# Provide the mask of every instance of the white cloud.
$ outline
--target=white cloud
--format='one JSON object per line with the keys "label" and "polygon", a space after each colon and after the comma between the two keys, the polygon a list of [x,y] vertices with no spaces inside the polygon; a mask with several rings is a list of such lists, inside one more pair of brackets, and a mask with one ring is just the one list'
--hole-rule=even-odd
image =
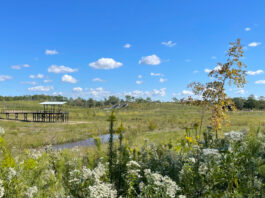
{"label": "white cloud", "polygon": [[185,59],[185,62],[191,62],[191,59]]}
{"label": "white cloud", "polygon": [[195,74],[200,72],[198,70],[194,70],[193,73]]}
{"label": "white cloud", "polygon": [[53,92],[53,94],[51,95],[58,96],[62,96],[64,94],[61,92]]}
{"label": "white cloud", "polygon": [[59,53],[57,50],[52,50],[46,49],[45,54],[48,55],[55,55]]}
{"label": "white cloud", "polygon": [[162,42],[161,44],[166,46],[169,47],[173,47],[177,44],[170,40],[166,42]]}
{"label": "white cloud", "polygon": [[46,83],[50,83],[54,81],[53,80],[47,79],[46,79],[42,82]]}
{"label": "white cloud", "polygon": [[64,74],[66,75],[62,76],[62,80],[61,78],[62,82],[73,83],[73,84],[77,83],[77,80],[73,77],[70,75]]}
{"label": "white cloud", "polygon": [[135,91],[125,93],[124,95],[128,95],[136,97],[154,97],[158,96],[163,97],[166,95],[166,88],[162,88],[160,89],[153,89],[152,91],[148,91],[134,90]]}
{"label": "white cloud", "polygon": [[141,79],[142,79],[143,76],[142,75],[138,75],[138,78]]}
{"label": "white cloud", "polygon": [[184,90],[180,93],[183,95],[192,95],[195,94],[191,91],[188,90]]}
{"label": "white cloud", "polygon": [[146,56],[142,57],[140,61],[139,59],[139,64],[154,65],[159,65],[161,62],[160,58],[156,55],[154,54],[155,55]]}
{"label": "white cloud", "polygon": [[31,66],[28,64],[21,64],[19,65],[12,65],[11,68],[17,70],[19,70],[23,68],[27,68]]}
{"label": "white cloud", "polygon": [[164,74],[160,73],[155,73],[151,72],[150,75],[153,76],[164,76]]}
{"label": "white cloud", "polygon": [[73,87],[73,92],[75,92],[79,93],[83,91],[83,88],[79,87],[75,87],[74,89]]}
{"label": "white cloud", "polygon": [[260,43],[262,42],[252,42],[247,45],[250,47],[256,47],[262,44]]}
{"label": "white cloud", "polygon": [[106,97],[112,94],[110,92],[105,90],[104,88],[100,87],[97,88],[90,88],[88,92],[89,95],[93,95],[92,96],[97,98]]}
{"label": "white cloud", "polygon": [[241,88],[242,89],[239,89],[234,93],[242,95],[246,94],[246,91],[245,90]]}
{"label": "white cloud", "polygon": [[262,74],[265,72],[262,70],[259,70],[255,71],[247,71],[247,74],[250,75],[255,75]]}
{"label": "white cloud", "polygon": [[53,86],[38,86],[34,87],[28,88],[29,91],[44,92],[48,92],[54,89]]}
{"label": "white cloud", "polygon": [[33,85],[37,85],[37,82],[33,81],[24,81],[20,83],[22,84],[26,84]]}
{"label": "white cloud", "polygon": [[59,74],[60,73],[71,73],[79,71],[77,70],[79,69],[74,69],[63,65],[61,66],[56,65],[52,65],[48,68],[48,72]]}
{"label": "white cloud", "polygon": [[161,83],[163,83],[168,80],[164,78],[160,78],[159,81]]}
{"label": "white cloud", "polygon": [[90,63],[89,66],[90,66],[96,69],[103,69],[108,70],[118,68],[122,66],[123,64],[120,62],[118,62],[111,58],[102,58],[100,59],[99,59],[95,62]]}
{"label": "white cloud", "polygon": [[91,81],[96,82],[104,82],[106,81],[100,78],[95,78]]}
{"label": "white cloud", "polygon": [[217,57],[216,56],[212,56],[211,59],[216,59]]}
{"label": "white cloud", "polygon": [[141,85],[139,84],[143,84],[143,81],[138,80],[137,79],[136,84]]}
{"label": "white cloud", "polygon": [[0,75],[0,82],[6,81],[7,80],[11,80],[13,78],[11,76],[5,75]]}
{"label": "white cloud", "polygon": [[30,75],[29,78],[36,79],[40,79],[44,78],[44,75],[42,74],[39,74],[35,75]]}
{"label": "white cloud", "polygon": [[243,30],[248,31],[252,30],[250,29],[252,28],[247,27]]}
{"label": "white cloud", "polygon": [[265,84],[265,80],[259,80],[254,83],[256,84]]}
{"label": "white cloud", "polygon": [[131,48],[131,44],[128,43],[123,46],[125,48]]}
{"label": "white cloud", "polygon": [[223,67],[221,65],[217,65],[213,70],[209,69],[208,68],[204,70],[205,73],[209,73],[214,70],[216,71],[221,69]]}

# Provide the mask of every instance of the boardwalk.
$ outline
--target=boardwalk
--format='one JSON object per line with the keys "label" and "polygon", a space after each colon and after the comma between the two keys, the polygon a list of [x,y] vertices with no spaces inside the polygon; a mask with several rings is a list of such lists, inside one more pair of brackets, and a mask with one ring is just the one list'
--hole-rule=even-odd
{"label": "boardwalk", "polygon": [[13,110],[2,110],[0,113],[0,119],[15,120],[25,121],[40,122],[67,122],[69,119],[69,113],[67,112],[63,112],[62,109],[62,105],[66,103],[64,102],[42,102],[44,103],[39,103],[43,105],[44,109],[43,111],[33,111]]}
{"label": "boardwalk", "polygon": [[69,119],[69,113],[67,112],[40,112],[42,111],[34,112],[27,112],[19,111],[11,110],[13,111],[8,110],[10,111],[1,111],[0,113],[0,117],[1,119],[14,120],[28,121],[39,122],[67,122]]}

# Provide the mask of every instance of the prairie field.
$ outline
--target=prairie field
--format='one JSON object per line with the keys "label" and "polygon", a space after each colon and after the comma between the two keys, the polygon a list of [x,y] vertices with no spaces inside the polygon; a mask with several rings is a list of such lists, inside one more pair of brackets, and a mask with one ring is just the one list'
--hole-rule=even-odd
{"label": "prairie field", "polygon": [[[107,120],[112,110],[105,110],[102,108],[85,108],[69,106],[66,105],[64,109],[69,112],[70,117],[68,123],[44,123],[28,122],[0,119],[0,126],[4,128],[6,132],[5,137],[8,147],[14,149],[22,150],[26,148],[38,148],[47,145],[61,144],[68,142],[72,142],[102,135],[108,133],[109,127],[109,123]],[[195,122],[200,122],[202,113],[200,107],[191,106],[182,104],[172,103],[149,103],[139,104],[133,103],[124,109],[117,109],[115,112],[117,120],[114,127],[118,127],[122,123],[125,128],[125,135],[131,147],[139,147],[143,145],[146,140],[156,143],[166,143],[169,141],[177,141],[184,136],[186,127],[192,127]],[[223,132],[246,130],[260,127],[261,130],[264,130],[265,124],[265,111],[237,111],[228,113],[231,119],[230,126],[223,129]],[[28,111],[41,110],[43,106],[34,101],[12,101],[8,102],[1,102],[0,108],[22,110]],[[202,131],[209,125],[209,118],[210,112],[205,112],[205,117],[203,122]]]}

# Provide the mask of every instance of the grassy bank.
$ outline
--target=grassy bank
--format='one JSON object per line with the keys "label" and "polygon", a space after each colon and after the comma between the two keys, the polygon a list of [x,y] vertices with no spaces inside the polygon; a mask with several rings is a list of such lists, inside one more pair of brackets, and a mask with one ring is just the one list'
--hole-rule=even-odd
{"label": "grassy bank", "polygon": [[[89,108],[72,107],[66,105],[65,109],[70,112],[70,121],[67,123],[44,123],[22,122],[10,120],[0,120],[0,124],[6,131],[5,137],[9,148],[15,148],[21,150],[25,148],[34,148],[43,146],[49,144],[57,144],[85,139],[89,137],[97,136],[103,134],[108,133],[108,125],[107,118],[111,111],[96,108],[88,109]],[[185,132],[185,127],[191,126],[196,122],[200,121],[201,112],[199,108],[180,104],[170,103],[151,103],[147,104],[131,104],[127,109],[117,110],[116,113],[117,120],[116,127],[121,123],[125,126],[127,138],[131,145],[138,146],[144,144],[145,140],[149,140],[153,142],[166,142],[170,140],[174,141]],[[224,131],[248,129],[252,126],[264,128],[265,124],[265,112],[249,111],[230,112],[231,120],[230,128],[225,128]],[[0,108],[4,108],[24,110],[41,110],[42,106],[37,103],[39,102],[24,101],[18,102],[2,102]],[[209,124],[208,119],[209,114],[207,112],[204,123],[204,127]]]}

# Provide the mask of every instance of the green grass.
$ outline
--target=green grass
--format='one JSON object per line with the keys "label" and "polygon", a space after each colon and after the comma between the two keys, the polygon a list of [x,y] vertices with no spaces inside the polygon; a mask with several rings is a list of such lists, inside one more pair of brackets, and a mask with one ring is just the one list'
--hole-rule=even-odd
{"label": "green grass", "polygon": [[[70,112],[70,121],[67,123],[43,123],[23,122],[8,120],[0,120],[0,124],[6,131],[5,138],[9,148],[21,150],[25,148],[34,148],[43,146],[49,144],[57,144],[85,139],[97,135],[108,133],[108,124],[107,119],[111,111],[100,109],[90,109],[75,107],[71,107],[66,105],[65,109]],[[161,103],[152,104],[132,104],[126,109],[116,111],[117,120],[116,127],[122,122],[126,129],[126,136],[131,146],[141,146],[147,141],[157,143],[166,143],[171,139],[173,142],[185,133],[185,127],[189,127],[200,120],[201,114],[199,107],[188,106],[180,104],[168,103]],[[224,128],[224,131],[248,129],[253,126],[260,126],[264,131],[265,123],[265,112],[255,112],[239,111],[230,113],[231,121],[230,127]],[[1,102],[0,108],[26,110],[41,110],[43,107],[36,102],[28,101],[18,101],[14,102]],[[208,113],[204,122],[204,127],[209,126]],[[150,123],[156,126],[150,130]]]}

